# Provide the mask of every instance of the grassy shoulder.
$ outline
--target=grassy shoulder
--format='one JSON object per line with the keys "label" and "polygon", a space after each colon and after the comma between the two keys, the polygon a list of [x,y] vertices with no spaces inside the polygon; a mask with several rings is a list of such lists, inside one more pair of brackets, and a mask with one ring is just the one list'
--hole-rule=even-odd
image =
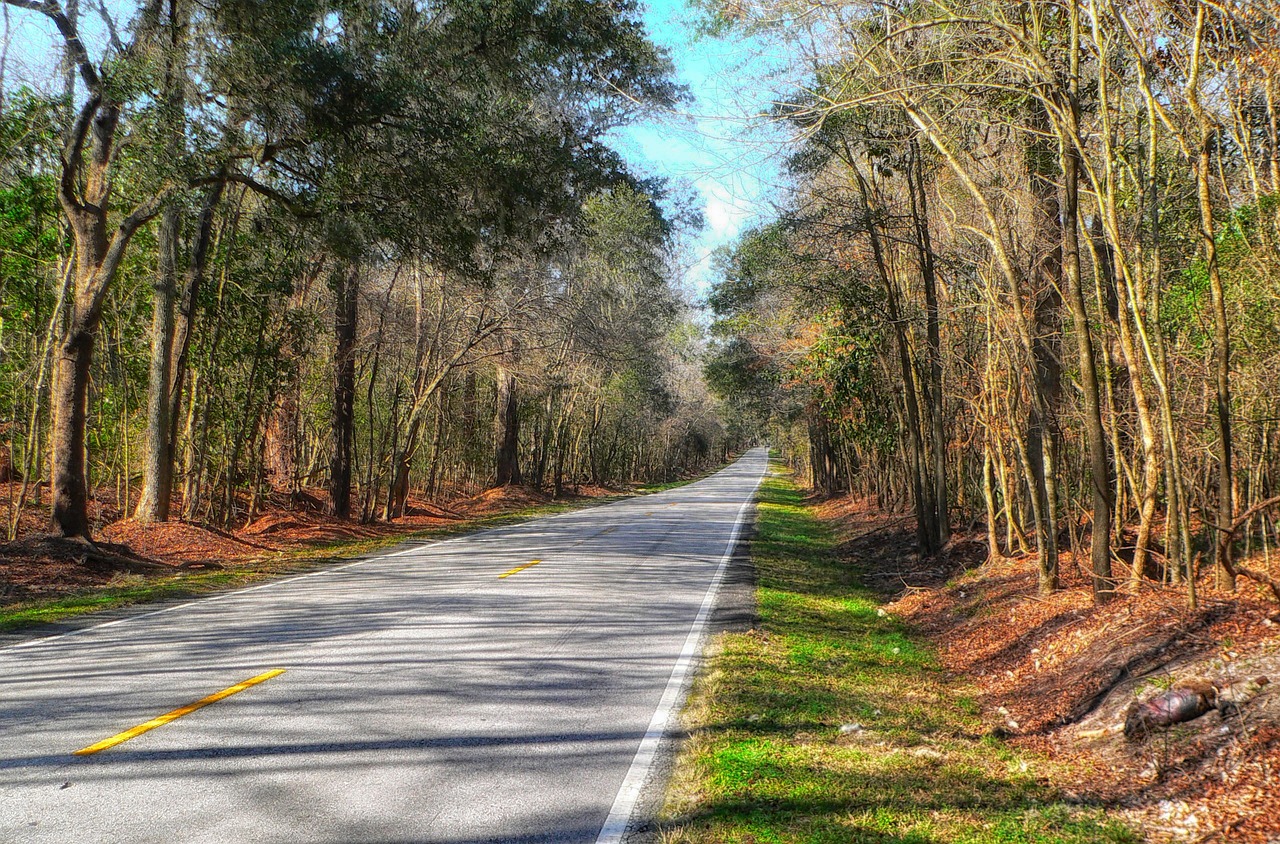
{"label": "grassy shoulder", "polygon": [[858,573],[837,559],[832,534],[805,505],[798,489],[785,477],[773,475],[762,486],[752,553],[758,576],[759,626],[754,631],[721,635],[684,713],[690,736],[676,765],[658,835],[663,844],[798,842],[896,842],[918,844],[929,842],[1132,842],[1140,838],[1099,812],[1058,803],[1048,781],[1048,762],[1010,749],[984,733],[971,692],[940,670],[929,647],[907,627],[882,611],[873,595],[858,584]]}
{"label": "grassy shoulder", "polygon": [[377,537],[326,542],[286,551],[269,552],[262,555],[227,563],[221,569],[188,571],[152,576],[119,574],[108,584],[84,589],[56,597],[12,603],[0,607],[0,633],[20,633],[39,626],[68,621],[87,614],[137,605],[188,599],[307,572],[377,554],[407,542],[437,540],[515,524],[534,519],[611,502],[628,496],[620,495],[555,502],[509,512],[459,520],[451,524]]}

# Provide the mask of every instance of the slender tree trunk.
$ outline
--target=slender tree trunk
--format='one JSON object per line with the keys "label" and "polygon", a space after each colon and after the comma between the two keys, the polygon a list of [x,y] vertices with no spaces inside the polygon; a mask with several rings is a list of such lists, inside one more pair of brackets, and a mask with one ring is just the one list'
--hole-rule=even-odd
{"label": "slender tree trunk", "polygon": [[[167,521],[170,509],[173,466],[173,426],[170,414],[178,411],[169,399],[173,367],[174,306],[177,287],[178,253],[181,230],[181,209],[175,201],[164,208],[158,234],[158,263],[153,298],[152,342],[148,389],[147,422],[142,493],[134,517],[143,522]],[[162,61],[164,65],[162,92],[158,105],[159,119],[168,137],[166,155],[176,158],[181,154],[186,131],[184,87],[186,66],[186,7],[180,0],[170,0],[161,7],[167,9],[167,16],[163,15],[163,36],[167,38]]]}
{"label": "slender tree trunk", "polygon": [[507,365],[501,364],[496,368],[497,402],[495,418],[495,436],[496,486],[522,483],[519,456],[519,428],[520,424],[517,385],[515,374]]}
{"label": "slender tree trunk", "polygon": [[869,184],[851,157],[848,163],[858,185],[876,269],[885,293],[889,319],[893,326],[903,391],[912,473],[911,485],[917,520],[917,537],[922,555],[931,556],[939,550],[936,544],[938,531],[934,523],[936,514],[928,498],[932,497],[927,475],[925,450],[921,416],[917,395],[914,365],[893,279],[889,275],[877,223],[873,213]]}
{"label": "slender tree trunk", "polygon": [[[1044,141],[1037,140],[1028,145],[1027,154],[1031,192],[1036,199],[1037,243],[1043,251],[1035,267],[1036,286],[1032,293],[1034,331],[1032,344],[1035,390],[1028,418],[1024,457],[1031,473],[1033,498],[1037,504],[1036,511],[1039,573],[1039,592],[1046,595],[1058,587],[1058,538],[1056,458],[1060,439],[1058,413],[1061,402],[1060,327],[1062,304],[1060,285],[1063,274],[1060,208],[1051,153]],[[1048,117],[1037,103],[1032,120],[1048,132]]]}
{"label": "slender tree trunk", "polygon": [[358,301],[358,266],[354,264],[344,269],[335,270],[332,281],[335,297],[335,349],[333,367],[332,453],[330,464],[329,509],[332,516],[345,519],[351,515],[352,453],[354,445],[354,416],[356,387],[355,366],[355,349],[357,333]]}
{"label": "slender tree trunk", "polygon": [[1186,89],[1187,99],[1198,129],[1195,171],[1202,249],[1210,284],[1213,325],[1213,366],[1215,393],[1217,480],[1217,520],[1214,547],[1218,587],[1234,591],[1236,583],[1232,561],[1232,536],[1229,529],[1233,519],[1233,456],[1230,379],[1231,359],[1230,333],[1216,246],[1216,228],[1210,179],[1213,151],[1217,134],[1216,127],[1201,103],[1199,90],[1208,12],[1205,2],[1197,2],[1191,64],[1187,77]]}
{"label": "slender tree trunk", "polygon": [[988,559],[994,561],[999,560],[1004,556],[1000,548],[997,531],[997,508],[995,500],[993,462],[989,433],[983,446],[983,493],[986,510],[988,553]]}
{"label": "slender tree trunk", "polygon": [[171,375],[178,242],[180,234],[180,209],[172,203],[163,211],[158,234],[159,260],[154,284],[151,353],[148,388],[146,443],[142,493],[135,512],[135,518],[144,522],[162,522],[168,520],[171,500],[173,462],[169,394]]}
{"label": "slender tree trunk", "polygon": [[[361,524],[367,524],[375,520],[374,511],[380,480],[377,468],[381,458],[375,444],[376,438],[376,415],[375,393],[381,360],[381,341],[383,325],[381,318],[366,390],[366,399],[368,418],[368,434],[365,479],[361,499]],[[389,429],[396,423],[393,419],[388,421],[385,441],[389,436]],[[386,304],[381,315],[386,316]]]}
{"label": "slender tree trunk", "polygon": [[[588,469],[590,473],[592,483],[601,483],[601,469],[597,444],[597,434],[602,423],[603,408],[601,403],[598,399],[592,406],[592,412],[590,428],[585,431],[588,462]],[[579,451],[576,444],[575,451]],[[581,431],[579,437],[583,436]]]}
{"label": "slender tree trunk", "polygon": [[577,399],[577,393],[575,389],[565,404],[557,428],[555,451],[556,451],[554,474],[554,496],[558,498],[562,497],[565,465],[568,449],[569,434],[573,413]]}
{"label": "slender tree trunk", "polygon": [[1197,185],[1202,223],[1202,233],[1209,270],[1213,316],[1215,399],[1217,430],[1218,495],[1217,534],[1215,544],[1215,558],[1218,587],[1232,591],[1236,588],[1232,557],[1232,538],[1229,530],[1234,514],[1232,494],[1233,486],[1233,452],[1230,379],[1231,355],[1230,334],[1225,305],[1225,295],[1218,267],[1210,193],[1207,176],[1210,140],[1206,139],[1201,152],[1201,166],[1197,175]]}
{"label": "slender tree trunk", "polygon": [[928,400],[931,407],[931,442],[933,469],[936,545],[941,550],[950,540],[949,505],[946,465],[946,417],[944,405],[942,355],[936,271],[929,227],[928,206],[923,170],[923,163],[918,140],[913,137],[911,144],[914,178],[914,187],[911,191],[913,216],[915,221],[917,245],[926,304],[926,323],[928,346]]}
{"label": "slender tree trunk", "polygon": [[1082,287],[1079,236],[1079,154],[1066,138],[1062,138],[1065,197],[1062,219],[1067,304],[1076,337],[1084,404],[1084,420],[1089,456],[1093,514],[1091,557],[1094,600],[1101,603],[1109,599],[1114,591],[1110,558],[1112,466],[1102,421],[1096,361]]}
{"label": "slender tree trunk", "polygon": [[441,393],[436,396],[433,433],[429,454],[429,475],[424,489],[428,496],[434,497],[437,491],[445,422],[446,416],[445,412],[447,393]]}

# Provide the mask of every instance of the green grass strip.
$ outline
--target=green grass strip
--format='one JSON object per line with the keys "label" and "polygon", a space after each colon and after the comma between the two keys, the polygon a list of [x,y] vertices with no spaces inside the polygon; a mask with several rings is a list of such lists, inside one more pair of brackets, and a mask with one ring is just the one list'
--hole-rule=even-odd
{"label": "green grass strip", "polygon": [[929,646],[906,626],[882,612],[874,595],[859,585],[857,572],[836,557],[832,533],[814,517],[794,483],[775,474],[762,487],[752,556],[757,570],[760,623],[755,631],[721,634],[684,715],[691,732],[673,776],[658,840],[667,844],[757,844],[789,842],[844,844],[949,842],[1043,844],[1050,842],[1132,842],[1140,840],[1132,831],[1098,811],[1061,804],[1044,781],[1049,764],[985,737],[971,694],[941,671]]}

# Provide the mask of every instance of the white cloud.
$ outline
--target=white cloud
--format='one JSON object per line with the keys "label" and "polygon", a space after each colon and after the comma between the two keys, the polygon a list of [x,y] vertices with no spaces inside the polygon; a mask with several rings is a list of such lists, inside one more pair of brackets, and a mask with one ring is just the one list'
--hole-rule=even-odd
{"label": "white cloud", "polygon": [[740,232],[743,223],[750,215],[750,211],[736,202],[727,187],[721,183],[714,183],[710,185],[704,185],[704,192],[707,196],[707,202],[704,210],[709,230],[709,240],[718,244],[732,239]]}

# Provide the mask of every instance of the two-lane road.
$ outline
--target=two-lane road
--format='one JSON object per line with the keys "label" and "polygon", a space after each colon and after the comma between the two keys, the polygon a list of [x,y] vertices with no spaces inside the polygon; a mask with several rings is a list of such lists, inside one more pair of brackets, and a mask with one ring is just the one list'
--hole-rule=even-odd
{"label": "two-lane road", "polygon": [[[610,840],[624,824],[669,710],[673,708],[727,555],[767,462],[762,448],[708,479],[671,491],[438,543],[0,650],[0,842],[592,842]],[[274,675],[97,753],[74,753],[277,668]]]}

